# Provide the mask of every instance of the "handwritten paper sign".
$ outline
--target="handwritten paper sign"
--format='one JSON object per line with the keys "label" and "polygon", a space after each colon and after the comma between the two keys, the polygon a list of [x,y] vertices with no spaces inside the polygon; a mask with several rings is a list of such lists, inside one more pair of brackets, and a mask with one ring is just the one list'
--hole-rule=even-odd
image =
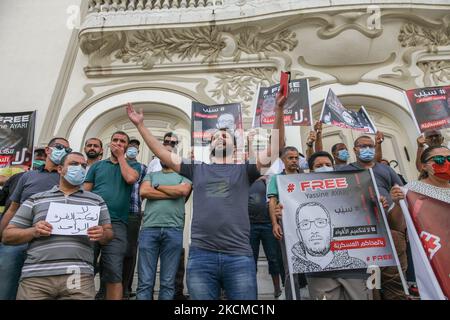
{"label": "handwritten paper sign", "polygon": [[87,206],[75,205],[60,203],[51,203],[45,220],[53,226],[52,234],[59,235],[87,235],[87,229],[98,225],[100,213],[100,206]]}

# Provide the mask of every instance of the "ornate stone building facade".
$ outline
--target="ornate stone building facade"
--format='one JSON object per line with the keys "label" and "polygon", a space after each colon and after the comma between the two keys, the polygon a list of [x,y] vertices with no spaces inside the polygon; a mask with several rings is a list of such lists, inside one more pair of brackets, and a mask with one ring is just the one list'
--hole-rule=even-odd
{"label": "ornate stone building facade", "polygon": [[[450,0],[154,0],[8,0],[0,2],[0,99],[3,111],[38,110],[37,138],[40,145],[54,136],[66,136],[74,149],[81,149],[84,139],[97,135],[107,144],[113,131],[120,129],[140,139],[139,135],[127,118],[123,107],[128,101],[144,109],[147,125],[160,138],[166,131],[176,131],[182,138],[183,156],[189,155],[191,101],[195,100],[207,104],[242,102],[246,127],[251,127],[252,108],[258,84],[267,85],[278,82],[280,70],[289,70],[294,78],[309,78],[313,115],[317,120],[327,89],[332,88],[347,107],[356,108],[363,104],[386,137],[383,147],[385,158],[398,160],[399,165],[396,169],[409,179],[415,178],[417,174],[414,167],[417,131],[408,111],[402,90],[450,83]],[[339,141],[344,141],[350,148],[356,136],[355,132],[327,126],[324,130],[324,143],[326,150]],[[309,128],[289,127],[287,131],[287,144],[302,147]],[[140,161],[147,162],[150,156],[147,148],[140,155]]]}

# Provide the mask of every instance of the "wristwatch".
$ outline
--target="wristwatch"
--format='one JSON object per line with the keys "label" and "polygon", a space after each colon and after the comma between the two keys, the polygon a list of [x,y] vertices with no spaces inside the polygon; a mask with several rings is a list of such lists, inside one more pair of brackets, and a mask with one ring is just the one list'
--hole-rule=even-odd
{"label": "wristwatch", "polygon": [[158,189],[159,185],[158,183],[153,185],[154,189]]}

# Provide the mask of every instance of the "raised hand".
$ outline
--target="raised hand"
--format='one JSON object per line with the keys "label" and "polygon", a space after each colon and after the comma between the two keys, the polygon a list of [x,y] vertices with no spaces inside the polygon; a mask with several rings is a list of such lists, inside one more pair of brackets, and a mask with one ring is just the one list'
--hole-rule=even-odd
{"label": "raised hand", "polygon": [[317,137],[317,135],[315,131],[310,131],[309,135],[308,136],[307,141],[306,143],[310,145],[311,145],[316,141]]}
{"label": "raised hand", "polygon": [[424,145],[426,141],[424,135],[420,135],[417,139],[417,143],[418,147],[424,147]]}
{"label": "raised hand", "polygon": [[376,144],[381,144],[384,140],[384,135],[381,131],[377,131],[376,134]]}
{"label": "raised hand", "polygon": [[143,123],[144,119],[144,117],[142,109],[138,112],[135,110],[131,103],[128,103],[126,108],[128,116],[131,122],[137,126],[142,123]]}
{"label": "raised hand", "polygon": [[281,92],[283,91],[284,86],[280,86],[280,89],[277,94],[276,99],[276,103],[277,107],[282,108],[284,108],[284,106],[287,100],[287,97],[284,97]]}
{"label": "raised hand", "polygon": [[322,122],[318,120],[317,120],[314,125],[314,131],[320,134],[322,130]]}

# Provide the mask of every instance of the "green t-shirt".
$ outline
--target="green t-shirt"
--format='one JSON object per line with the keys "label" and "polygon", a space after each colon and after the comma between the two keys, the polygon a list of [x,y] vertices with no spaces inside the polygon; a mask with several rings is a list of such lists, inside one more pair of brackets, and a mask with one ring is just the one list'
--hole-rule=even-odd
{"label": "green t-shirt", "polygon": [[[277,181],[277,176],[281,174],[276,174],[272,176],[269,183],[267,187],[267,198],[275,197],[278,199],[279,199],[279,195]],[[283,174],[285,173],[280,173]]]}
{"label": "green t-shirt", "polygon": [[[148,199],[145,207],[143,221],[143,227],[171,227],[184,228],[185,210],[185,197],[181,197],[176,199],[152,200]],[[150,181],[151,185],[159,184],[161,186],[174,186],[183,183],[193,184],[192,182],[184,177],[175,172],[167,172],[159,171],[150,173],[145,176],[144,181]]]}
{"label": "green t-shirt", "polygon": [[[106,159],[97,162],[92,165],[89,170],[86,177],[85,182],[94,183],[92,192],[102,197],[106,203],[111,217],[111,221],[121,221],[128,224],[128,217],[131,194],[133,184],[127,184],[123,178],[121,172],[119,163],[114,164],[110,159]],[[136,170],[140,175],[141,168],[140,164],[135,161],[132,162],[127,160],[129,166]]]}

